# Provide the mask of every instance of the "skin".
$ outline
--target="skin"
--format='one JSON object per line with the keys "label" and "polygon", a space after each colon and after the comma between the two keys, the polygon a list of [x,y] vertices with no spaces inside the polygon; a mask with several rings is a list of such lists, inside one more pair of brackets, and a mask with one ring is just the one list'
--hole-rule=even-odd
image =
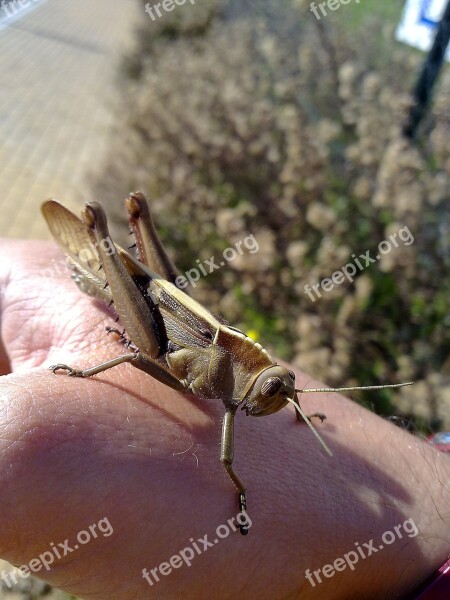
{"label": "skin", "polygon": [[[247,538],[235,532],[179,568],[151,586],[142,578],[142,568],[154,569],[206,534],[213,541],[216,528],[238,513],[236,493],[219,460],[220,427],[223,409],[218,401],[207,403],[183,397],[127,363],[85,381],[50,372],[47,367],[61,361],[79,367],[91,366],[125,352],[123,346],[103,332],[112,321],[93,300],[79,292],[62,267],[62,255],[52,243],[4,240],[0,242],[0,372],[5,374],[0,380],[0,555],[16,565],[24,565],[67,538],[72,548],[77,534],[106,516],[114,532],[107,537],[99,533],[98,537],[36,574],[53,584],[87,599],[208,598],[226,599],[244,595],[247,599],[344,599],[399,598],[416,587],[447,559],[450,545],[450,458],[338,394],[304,394],[301,399],[306,412],[324,411],[328,420],[318,428],[333,452],[332,459],[325,454],[307,427],[297,423],[291,405],[275,415],[257,419],[238,413],[236,420],[235,470],[247,485],[251,526]],[[412,518],[420,532],[410,538],[406,533],[377,553],[312,586],[305,577],[305,569],[319,569],[373,538],[378,547],[382,534]],[[297,372],[297,387],[323,386],[304,374]]]}

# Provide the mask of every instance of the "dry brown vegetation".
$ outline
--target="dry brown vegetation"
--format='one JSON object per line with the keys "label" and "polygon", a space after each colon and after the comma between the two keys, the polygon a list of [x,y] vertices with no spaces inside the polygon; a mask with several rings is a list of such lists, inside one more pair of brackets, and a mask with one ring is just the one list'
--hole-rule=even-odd
{"label": "dry brown vegetation", "polygon": [[[304,2],[258,2],[259,13],[252,2],[199,2],[193,11],[184,6],[159,22],[143,21],[134,55],[125,62],[123,105],[108,164],[93,186],[96,198],[108,202],[117,224],[123,227],[121,199],[137,187],[149,194],[164,242],[171,249],[181,272],[196,266],[195,259],[208,259],[252,233],[261,247],[256,254],[247,253],[199,282],[194,295],[234,324],[259,335],[260,342],[328,384],[374,384],[415,379],[416,385],[395,396],[391,392],[376,396],[375,410],[415,415],[427,422],[441,418],[450,426],[448,307],[450,151],[450,73],[447,67],[440,82],[432,114],[423,128],[420,144],[412,145],[402,137],[401,129],[409,103],[408,94],[424,56],[393,42],[393,26],[373,18],[357,31],[347,25],[343,7],[339,17],[316,22]],[[353,283],[344,283],[312,303],[303,287],[320,281],[368,249],[375,256],[378,244],[406,225],[414,236],[414,244],[398,246],[359,274]]]}

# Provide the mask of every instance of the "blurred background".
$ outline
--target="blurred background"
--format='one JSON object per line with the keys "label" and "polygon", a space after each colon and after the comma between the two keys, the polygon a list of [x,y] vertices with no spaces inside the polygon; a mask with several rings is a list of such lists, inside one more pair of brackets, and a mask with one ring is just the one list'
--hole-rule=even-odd
{"label": "blurred background", "polygon": [[[427,54],[394,40],[405,0],[353,0],[317,18],[308,0],[189,0],[158,17],[154,1],[33,0],[15,12],[7,0],[0,12],[0,236],[49,239],[39,208],[42,201],[53,196],[78,214],[84,202],[95,198],[106,207],[116,241],[128,243],[123,199],[138,188],[149,195],[162,239],[182,273],[253,234],[260,251],[243,254],[198,282],[192,295],[276,354],[329,385],[373,385],[415,380],[414,387],[351,396],[379,414],[402,417],[422,435],[450,427],[450,319],[448,310],[450,251],[450,68],[444,64],[431,106],[413,142],[401,133],[412,103],[410,95]],[[314,300],[304,291],[368,251],[375,257],[379,243],[406,226],[415,242],[397,246],[349,280]],[[3,585],[5,600],[69,597],[33,580],[22,580],[13,592]]]}

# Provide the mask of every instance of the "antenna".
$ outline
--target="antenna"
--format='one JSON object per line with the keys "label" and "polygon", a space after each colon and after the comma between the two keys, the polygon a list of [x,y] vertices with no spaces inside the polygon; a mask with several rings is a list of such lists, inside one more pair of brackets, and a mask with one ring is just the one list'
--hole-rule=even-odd
{"label": "antenna", "polygon": [[414,384],[414,382],[404,382],[406,383],[392,384],[383,385],[375,386],[356,386],[352,387],[332,388],[322,388],[300,389],[295,389],[296,392],[301,393],[312,392],[316,393],[335,392],[343,391],[366,390],[376,390],[390,388],[397,388]]}
{"label": "antenna", "polygon": [[292,399],[288,398],[286,399],[293,404],[295,408],[299,413],[310,428],[321,444],[327,453],[332,457],[332,453],[320,435],[314,427],[311,422],[302,410],[299,404]]}

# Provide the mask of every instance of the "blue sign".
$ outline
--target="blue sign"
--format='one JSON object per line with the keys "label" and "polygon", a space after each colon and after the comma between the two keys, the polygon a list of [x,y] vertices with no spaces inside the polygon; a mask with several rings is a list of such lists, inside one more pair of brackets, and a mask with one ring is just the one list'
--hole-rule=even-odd
{"label": "blue sign", "polygon": [[[396,31],[396,39],[418,49],[426,52],[430,50],[435,36],[437,27],[443,16],[448,0],[407,0],[404,9],[401,21]],[[450,61],[450,49],[447,49],[446,59]]]}
{"label": "blue sign", "polygon": [[445,7],[445,0],[422,0],[422,6],[420,12],[420,17],[419,21],[430,26],[435,27],[440,21],[442,17]]}

